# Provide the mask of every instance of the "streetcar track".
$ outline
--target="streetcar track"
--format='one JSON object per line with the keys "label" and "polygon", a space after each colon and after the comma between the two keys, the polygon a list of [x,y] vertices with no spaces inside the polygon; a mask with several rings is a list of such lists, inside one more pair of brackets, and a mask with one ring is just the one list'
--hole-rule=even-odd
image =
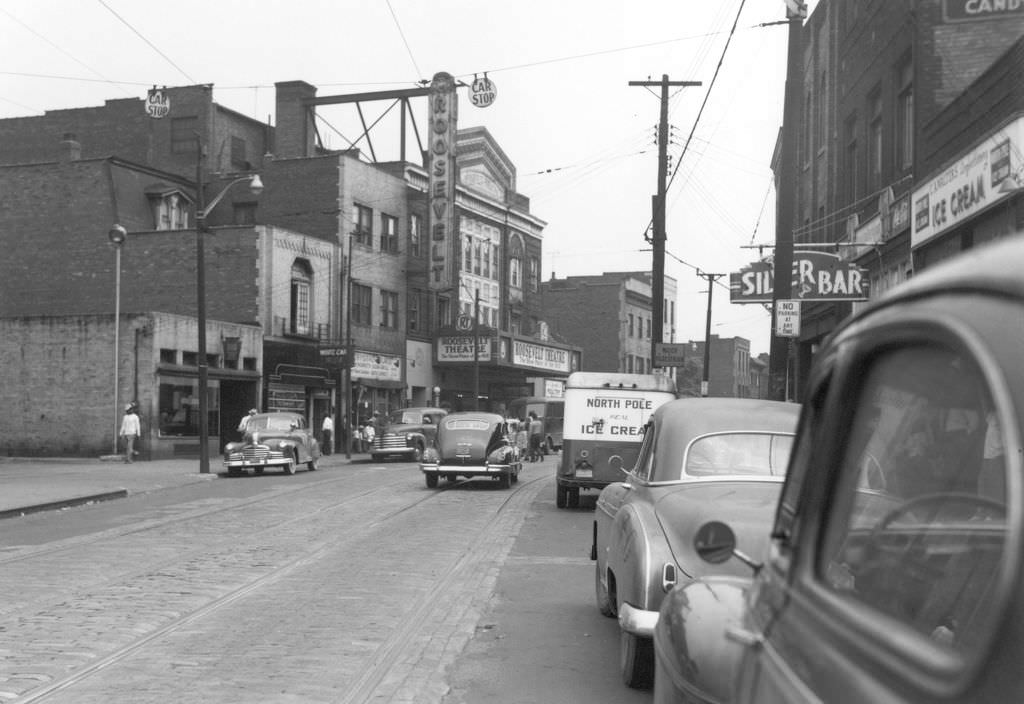
{"label": "streetcar track", "polygon": [[[261,503],[276,501],[315,489],[323,489],[323,485],[352,480],[347,476],[340,476],[294,487],[285,487],[272,493],[234,502],[229,505],[210,508],[198,508],[183,514],[147,521],[141,524],[109,529],[70,539],[63,540],[58,543],[19,549],[18,553],[7,556],[0,557],[0,565],[8,564],[60,552],[79,549],[92,543],[96,543],[115,538],[139,534],[163,528],[178,523],[183,523],[249,507]],[[350,501],[394,486],[390,484],[384,487],[377,486],[355,497],[350,497]]]}
{"label": "streetcar track", "polygon": [[[367,701],[388,672],[399,661],[413,634],[424,627],[432,613],[438,597],[451,590],[465,567],[484,558],[488,541],[494,542],[498,524],[505,520],[507,508],[515,502],[530,502],[540,490],[536,483],[551,478],[546,474],[519,482],[497,507],[466,548],[434,579],[433,583],[418,599],[409,617],[373,650],[371,662],[340,701],[344,704]],[[172,620],[79,668],[67,675],[41,687],[29,689],[18,698],[18,702],[35,702],[43,700],[89,679],[145,649],[148,645],[199,622],[220,610],[280,580],[298,568],[317,562],[329,552],[340,548],[337,536],[330,534],[313,544],[303,543],[302,553],[239,586],[184,614],[176,614]],[[254,506],[264,502],[280,500],[282,494],[276,493],[272,496],[169,518],[144,527],[135,527],[92,537],[89,542],[98,542],[201,518],[205,516]],[[276,532],[289,523],[309,520],[313,515],[329,513],[379,492],[393,491],[395,482],[385,486],[377,486],[300,516],[294,516],[265,527],[262,532]],[[472,480],[447,484],[441,491],[432,491],[363,525],[362,532],[375,531],[396,518]],[[157,565],[149,565],[137,575],[122,575],[108,583],[124,582],[144,574],[151,575],[162,567],[181,566],[183,556],[179,554]],[[322,490],[324,484],[349,479],[343,477],[289,489],[285,494],[294,498],[307,489]],[[220,541],[195,549],[195,555],[212,555],[229,543],[236,544],[238,539]],[[79,547],[80,545],[67,545],[1,561],[6,562]],[[348,540],[358,541],[361,534],[348,536]]]}

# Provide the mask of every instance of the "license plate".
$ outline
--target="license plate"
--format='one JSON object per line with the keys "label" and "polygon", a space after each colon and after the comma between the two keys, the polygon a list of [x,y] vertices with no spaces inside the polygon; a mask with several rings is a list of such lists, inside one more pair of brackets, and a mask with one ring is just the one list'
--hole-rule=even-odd
{"label": "license plate", "polygon": [[578,478],[592,478],[592,470],[586,469],[584,470],[577,470],[574,475]]}

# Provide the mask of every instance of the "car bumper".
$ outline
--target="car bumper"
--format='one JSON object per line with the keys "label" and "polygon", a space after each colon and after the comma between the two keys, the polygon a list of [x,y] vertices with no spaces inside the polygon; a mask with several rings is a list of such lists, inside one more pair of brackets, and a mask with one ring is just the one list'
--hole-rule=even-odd
{"label": "car bumper", "polygon": [[280,466],[285,466],[293,462],[292,458],[270,458],[265,460],[247,460],[243,459],[233,460],[225,460],[223,466],[227,469],[234,469],[257,468]]}
{"label": "car bumper", "polygon": [[622,604],[619,608],[618,619],[621,629],[639,637],[652,638],[659,618],[659,612],[639,609],[628,604]]}
{"label": "car bumper", "polygon": [[572,488],[602,489],[617,480],[598,477],[581,477],[573,475],[557,475],[557,482],[560,486]]}
{"label": "car bumper", "polygon": [[470,465],[420,464],[421,471],[425,474],[450,475],[473,476],[499,476],[513,471],[513,466],[509,464],[475,465]]}

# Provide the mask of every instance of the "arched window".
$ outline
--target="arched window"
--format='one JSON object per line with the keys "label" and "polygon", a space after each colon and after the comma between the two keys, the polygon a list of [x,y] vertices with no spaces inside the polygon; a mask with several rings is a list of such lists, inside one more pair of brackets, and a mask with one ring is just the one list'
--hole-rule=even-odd
{"label": "arched window", "polygon": [[291,268],[290,299],[290,333],[301,335],[311,335],[311,306],[313,277],[312,270],[308,261],[304,259],[296,259]]}

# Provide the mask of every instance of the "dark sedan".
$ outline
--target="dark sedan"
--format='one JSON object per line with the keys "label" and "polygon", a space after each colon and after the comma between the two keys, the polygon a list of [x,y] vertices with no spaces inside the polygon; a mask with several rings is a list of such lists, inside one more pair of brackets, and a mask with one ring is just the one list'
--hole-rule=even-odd
{"label": "dark sedan", "polygon": [[311,471],[317,469],[321,453],[319,444],[302,415],[288,412],[273,412],[253,415],[249,417],[242,442],[229,442],[224,451],[224,466],[229,474],[238,474],[249,469],[261,474],[267,468],[281,469],[287,474],[293,474],[298,466],[303,464]]}
{"label": "dark sedan", "polygon": [[[771,539],[771,551],[741,578],[705,578],[676,588],[664,602],[656,630],[656,702],[919,703],[1024,701],[1024,550],[1024,356],[1024,237],[1017,236],[981,247],[914,277],[839,327],[818,353],[811,372],[797,439],[772,527],[757,540]],[[752,544],[725,510],[701,529],[693,547],[711,565],[731,563]]]}
{"label": "dark sedan", "polygon": [[433,445],[424,452],[420,466],[427,488],[435,488],[442,477],[453,483],[460,476],[468,478],[483,477],[494,479],[505,489],[517,481],[522,467],[522,455],[510,436],[508,425],[504,417],[498,414],[481,412],[461,412],[447,415],[440,420]]}
{"label": "dark sedan", "polygon": [[739,532],[750,539],[755,555],[768,546],[766,534],[781,487],[799,411],[797,404],[732,398],[690,398],[671,401],[657,408],[647,423],[636,466],[621,480],[602,489],[595,510],[592,556],[596,561],[595,583],[597,607],[606,616],[618,615],[620,630],[620,662],[624,683],[634,687],[650,687],[654,666],[652,636],[662,598],[675,584],[709,573],[734,573],[740,570],[733,564],[711,566],[693,553],[693,538],[699,526],[711,517],[724,514],[732,517]]}

